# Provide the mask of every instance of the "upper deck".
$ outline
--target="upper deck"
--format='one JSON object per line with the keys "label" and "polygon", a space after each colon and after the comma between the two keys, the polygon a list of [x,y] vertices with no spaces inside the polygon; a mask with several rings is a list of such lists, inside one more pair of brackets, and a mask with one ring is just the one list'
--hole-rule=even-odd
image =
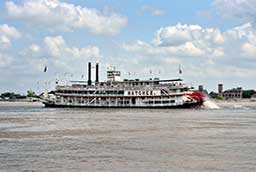
{"label": "upper deck", "polygon": [[91,80],[91,63],[89,63],[88,66],[88,81],[71,81],[71,85],[56,86],[56,88],[57,92],[74,91],[93,91],[97,90],[106,91],[127,91],[136,90],[141,91],[146,90],[144,91],[151,90],[163,90],[163,89],[167,91],[176,92],[176,90],[181,91],[187,91],[194,87],[191,86],[193,85],[182,83],[182,79],[164,79],[155,78],[153,79],[151,78],[147,80],[133,79],[127,79],[121,80],[121,72],[116,70],[115,68],[112,68],[107,71],[107,81],[101,82],[99,80],[99,65],[97,62],[96,67],[96,78],[95,82]]}
{"label": "upper deck", "polygon": [[137,80],[112,81],[110,83],[109,81],[105,82],[100,82],[90,85],[86,84],[86,82],[82,81],[72,81],[72,85],[57,86],[55,90],[145,90],[166,89],[170,90],[185,89],[190,89],[193,87],[189,84],[183,84],[181,79],[163,80],[156,79],[154,80],[140,80],[136,79]]}

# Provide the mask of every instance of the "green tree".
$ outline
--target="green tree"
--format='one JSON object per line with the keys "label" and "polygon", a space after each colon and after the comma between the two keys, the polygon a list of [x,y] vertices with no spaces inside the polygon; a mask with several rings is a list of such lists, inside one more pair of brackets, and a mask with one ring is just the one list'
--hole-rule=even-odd
{"label": "green tree", "polygon": [[244,98],[251,98],[252,96],[255,92],[254,90],[244,90],[242,96]]}
{"label": "green tree", "polygon": [[219,95],[215,97],[217,98],[215,99],[220,100],[224,100],[225,98],[223,96]]}
{"label": "green tree", "polygon": [[27,97],[36,97],[37,96],[34,91],[29,90],[28,92],[27,90]]}

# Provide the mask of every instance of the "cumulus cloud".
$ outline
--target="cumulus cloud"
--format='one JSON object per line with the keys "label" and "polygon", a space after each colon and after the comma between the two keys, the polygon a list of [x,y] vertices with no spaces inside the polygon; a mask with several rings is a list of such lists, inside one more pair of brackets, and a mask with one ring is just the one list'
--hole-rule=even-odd
{"label": "cumulus cloud", "polygon": [[14,27],[10,26],[6,24],[0,24],[0,68],[6,67],[6,66],[10,65],[13,61],[13,57],[9,55],[7,51],[12,45],[13,40],[15,40],[21,38],[22,34]]}
{"label": "cumulus cloud", "polygon": [[0,50],[2,49],[6,49],[10,47],[11,45],[12,40],[19,39],[21,36],[21,34],[17,29],[6,24],[2,24],[1,26],[0,24]]}
{"label": "cumulus cloud", "polygon": [[242,49],[246,56],[247,55],[249,57],[256,57],[256,45],[251,44],[249,43],[245,43],[242,47]]}
{"label": "cumulus cloud", "polygon": [[186,25],[178,24],[174,26],[170,26],[161,28],[157,31],[154,38],[152,42],[146,42],[139,40],[132,42],[128,43],[124,43],[123,48],[129,52],[131,52],[147,56],[174,56],[182,58],[183,57],[199,57],[204,59],[212,63],[220,58],[224,58],[250,59],[256,56],[256,29],[251,23],[247,23],[240,26],[234,27],[222,32],[218,29],[214,28],[204,28],[198,25]]}
{"label": "cumulus cloud", "polygon": [[[66,42],[62,36],[49,36],[45,37],[43,42],[41,45],[33,44],[31,45],[23,51],[22,50],[21,54],[28,62],[33,67],[38,71],[42,71],[43,67],[43,66],[48,64],[52,66],[55,70],[66,71],[75,71],[77,67],[77,66],[81,66],[82,63],[86,64],[86,61],[93,60],[97,61],[96,60],[102,57],[102,56],[98,47],[94,46],[89,46],[80,48],[76,47],[72,47],[68,46]],[[36,65],[33,64],[38,64]]]}
{"label": "cumulus cloud", "polygon": [[125,43],[123,46],[127,51],[136,53],[141,53],[145,55],[151,55],[155,56],[159,55],[164,56],[193,57],[198,57],[211,58],[220,57],[224,55],[223,49],[220,47],[224,44],[225,40],[223,33],[219,29],[211,28],[203,28],[198,25],[188,25],[176,24],[178,25],[160,28],[156,33],[151,43],[147,43],[140,40],[138,40],[132,43]]}
{"label": "cumulus cloud", "polygon": [[85,29],[90,31],[91,33],[98,34],[114,35],[119,33],[121,29],[125,27],[127,23],[127,18],[118,14],[114,13],[110,14],[104,14],[95,9],[85,7],[77,6],[73,4],[69,3],[61,2],[58,0],[24,0],[19,4],[12,1],[7,1],[5,4],[8,18],[20,20],[30,24],[34,26],[38,26],[45,27],[51,30],[72,31],[78,29]]}
{"label": "cumulus cloud", "polygon": [[62,36],[57,36],[53,37],[45,37],[44,42],[44,48],[49,55],[50,57],[57,58],[85,58],[90,59],[98,58],[101,56],[100,53],[99,48],[94,46],[90,46],[82,48],[73,47],[69,47],[66,43]]}
{"label": "cumulus cloud", "polygon": [[232,28],[228,30],[223,33],[225,38],[227,41],[223,48],[227,57],[237,58],[243,60],[245,60],[255,58],[256,52],[256,39],[255,41],[256,35],[256,29],[252,24],[248,23],[247,23],[240,26]]}
{"label": "cumulus cloud", "polygon": [[255,22],[256,20],[256,5],[255,0],[214,0],[213,5],[214,3],[214,7],[217,9],[217,13],[224,18],[240,19],[244,20],[248,22]]}
{"label": "cumulus cloud", "polygon": [[216,28],[207,28],[197,25],[178,24],[173,26],[169,26],[161,28],[156,32],[151,42],[141,41],[143,40],[137,40],[133,42],[127,42],[123,44],[123,48],[134,57],[144,57],[140,63],[143,64],[150,64],[154,65],[154,63],[162,68],[165,68],[167,73],[173,72],[171,65],[176,65],[179,63],[183,65],[189,72],[186,77],[197,78],[221,78],[233,76],[238,77],[248,77],[247,72],[256,73],[255,69],[256,65],[254,61],[256,57],[256,29],[251,23],[245,23],[245,24],[222,31]]}
{"label": "cumulus cloud", "polygon": [[155,40],[154,41],[157,45],[162,46],[177,46],[186,43],[190,41],[194,41],[199,40],[211,42],[215,44],[221,44],[224,42],[224,38],[219,30],[220,29],[208,28],[205,29],[198,25],[186,25],[178,24],[174,26],[165,27],[161,28],[157,31]]}

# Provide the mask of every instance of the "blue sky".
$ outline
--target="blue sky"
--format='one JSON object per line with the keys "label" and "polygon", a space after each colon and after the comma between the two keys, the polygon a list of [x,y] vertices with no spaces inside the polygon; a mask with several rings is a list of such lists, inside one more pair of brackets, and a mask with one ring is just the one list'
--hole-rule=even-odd
{"label": "blue sky", "polygon": [[[166,79],[178,77],[178,65],[182,66],[184,81],[196,85],[202,84],[209,90],[216,90],[217,84],[223,82],[225,89],[241,86],[246,89],[255,88],[256,64],[256,29],[255,25],[256,17],[256,0],[206,0],[202,1],[194,0],[167,1],[163,0],[140,0],[134,1],[124,0],[10,0],[0,2],[0,69],[1,75],[0,86],[0,92],[11,91],[23,93],[30,89],[40,92],[45,86],[46,80],[52,89],[56,79],[61,79],[63,83],[68,80],[82,79],[81,74],[86,76],[86,69],[88,60],[94,62],[99,61],[101,65],[101,80],[105,80],[105,71],[108,66],[113,65],[120,69],[124,78],[141,78],[158,77]],[[48,71],[43,73],[44,65],[48,65]],[[154,74],[149,74],[151,69]]]}

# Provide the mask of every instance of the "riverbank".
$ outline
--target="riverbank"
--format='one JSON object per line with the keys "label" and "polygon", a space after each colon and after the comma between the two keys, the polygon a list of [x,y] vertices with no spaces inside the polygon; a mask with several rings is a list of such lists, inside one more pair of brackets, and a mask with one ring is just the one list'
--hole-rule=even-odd
{"label": "riverbank", "polygon": [[28,98],[16,99],[0,99],[0,102],[36,102],[40,101],[36,98],[30,97],[26,97]]}
{"label": "riverbank", "polygon": [[209,99],[217,103],[244,103],[242,102],[246,103],[251,102],[256,102],[256,99],[231,99],[225,100],[213,99]]}

